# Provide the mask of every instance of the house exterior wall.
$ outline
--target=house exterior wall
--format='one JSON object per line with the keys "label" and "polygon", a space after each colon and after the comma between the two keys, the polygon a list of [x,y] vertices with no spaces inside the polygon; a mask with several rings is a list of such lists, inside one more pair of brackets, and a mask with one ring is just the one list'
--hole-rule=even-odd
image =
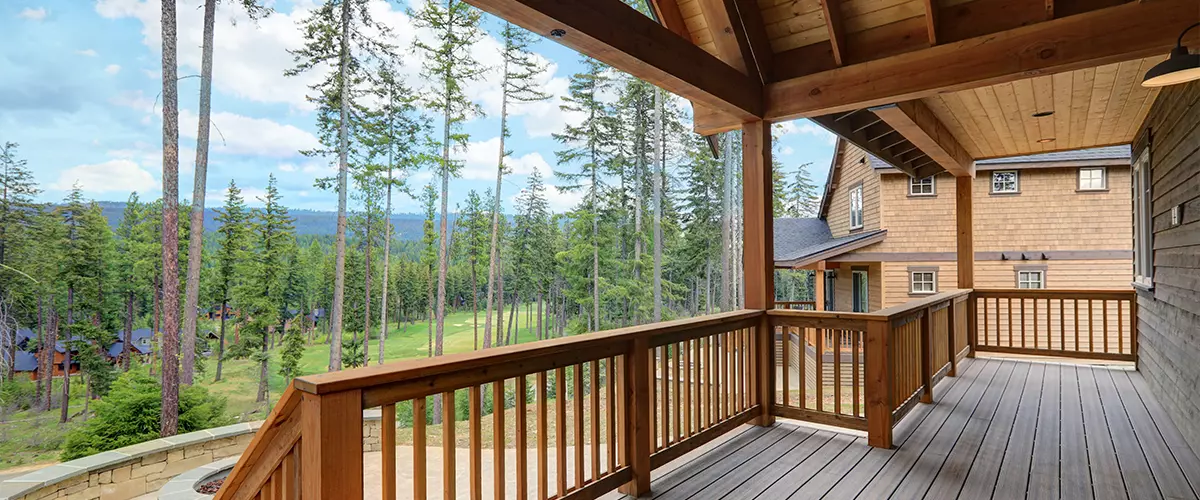
{"label": "house exterior wall", "polygon": [[850,229],[850,208],[849,195],[853,187],[863,184],[863,197],[864,215],[862,232],[882,228],[882,218],[880,208],[880,176],[871,166],[864,151],[844,141],[839,141],[842,149],[839,153],[840,162],[838,183],[831,195],[827,219],[833,237],[842,237],[859,231]]}
{"label": "house exterior wall", "polygon": [[[1138,323],[1139,368],[1148,384],[1193,450],[1200,450],[1200,362],[1200,278],[1200,139],[1200,81],[1163,88],[1142,126],[1133,147],[1134,159],[1148,146],[1152,179],[1153,249],[1154,287],[1152,291],[1138,291],[1139,314]],[[1170,207],[1183,205],[1181,224],[1173,228],[1170,223]]]}
{"label": "house exterior wall", "polygon": [[843,264],[837,269],[834,287],[834,311],[853,311],[853,270],[864,269],[868,272],[868,302],[869,310],[873,311],[883,308],[886,301],[882,277],[882,263],[878,262],[868,263]]}

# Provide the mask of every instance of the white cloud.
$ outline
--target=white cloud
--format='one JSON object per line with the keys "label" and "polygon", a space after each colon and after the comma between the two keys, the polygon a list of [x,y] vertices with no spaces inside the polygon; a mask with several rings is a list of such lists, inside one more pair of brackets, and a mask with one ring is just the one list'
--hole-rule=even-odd
{"label": "white cloud", "polygon": [[97,57],[98,53],[93,49],[85,49],[83,50],[76,51],[77,54],[89,57]]}
{"label": "white cloud", "polygon": [[147,96],[140,90],[136,91],[124,92],[114,97],[109,99],[109,102],[114,105],[130,108],[146,114],[152,114],[155,110],[155,103],[153,99]]}
{"label": "white cloud", "polygon": [[42,21],[47,17],[48,13],[44,7],[32,8],[27,7],[19,12],[18,17],[34,21]]}
{"label": "white cloud", "polygon": [[791,155],[794,153],[794,149],[792,147],[788,146],[783,146],[779,152],[783,155]]}
{"label": "white cloud", "polygon": [[[289,157],[297,155],[298,151],[317,147],[319,143],[316,137],[306,131],[291,125],[282,124],[268,119],[248,117],[228,112],[213,113],[210,119],[213,126],[210,133],[210,146],[213,151],[234,154],[252,155],[276,157]],[[185,109],[180,111],[179,120],[181,136],[193,139],[197,136],[198,117],[194,112]]]}
{"label": "white cloud", "polygon": [[297,170],[296,165],[288,163],[278,165],[278,169],[283,172],[296,172]]}
{"label": "white cloud", "polygon": [[781,135],[789,135],[793,134],[806,135],[810,135],[824,140],[827,144],[832,145],[836,142],[836,136],[827,130],[817,125],[806,119],[800,119],[776,124],[776,131]]}
{"label": "white cloud", "polygon": [[60,172],[58,179],[51,187],[55,190],[68,190],[77,184],[82,189],[90,193],[125,192],[134,191],[151,192],[161,189],[158,181],[146,170],[133,161],[126,159],[114,159],[102,163],[78,165]]}
{"label": "white cloud", "polygon": [[114,75],[120,72],[122,66],[115,64],[109,64],[104,69],[105,73],[110,75]]}
{"label": "white cloud", "polygon": [[[499,136],[483,141],[468,143],[466,150],[454,154],[455,158],[464,162],[464,166],[460,173],[460,177],[469,180],[494,180],[496,176],[496,171],[499,152]],[[515,155],[507,157],[505,163],[511,175],[527,175],[536,170],[540,171],[544,177],[548,177],[551,172],[550,166],[538,152],[531,152],[520,156]]]}

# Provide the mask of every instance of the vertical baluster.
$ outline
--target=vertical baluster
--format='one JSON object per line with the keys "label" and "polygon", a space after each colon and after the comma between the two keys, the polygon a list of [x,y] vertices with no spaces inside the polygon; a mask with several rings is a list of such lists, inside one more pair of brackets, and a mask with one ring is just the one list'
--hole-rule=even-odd
{"label": "vertical baluster", "polygon": [[1094,339],[1093,305],[1092,299],[1087,299],[1087,303],[1088,311],[1087,309],[1088,330],[1089,352],[1095,352],[1094,349],[1095,344]]}
{"label": "vertical baluster", "polygon": [[543,500],[549,498],[548,489],[548,424],[547,377],[546,372],[538,372],[536,379],[537,405],[537,439],[536,448],[538,461],[537,465],[538,481],[538,499]]}
{"label": "vertical baluster", "polygon": [[494,498],[498,500],[503,500],[505,496],[505,488],[506,482],[504,478],[505,468],[505,434],[506,430],[504,417],[505,409],[505,390],[504,385],[505,381],[501,380],[492,383],[493,439],[493,476]]}
{"label": "vertical baluster", "polygon": [[[801,329],[797,328],[797,333],[798,353],[797,358],[798,370],[798,407],[807,409],[807,397],[806,390],[808,381],[806,371],[808,328]],[[788,379],[790,379],[790,364],[788,367]],[[790,351],[790,344],[787,349]]]}
{"label": "vertical baluster", "polygon": [[1038,305],[1038,299],[1034,297],[1033,302],[1033,330],[1034,334],[1033,343],[1033,348],[1038,349],[1039,324]]}
{"label": "vertical baluster", "polygon": [[988,312],[988,301],[986,297],[981,301],[982,305],[982,314],[983,336],[982,336],[984,345],[989,345]]}
{"label": "vertical baluster", "polygon": [[702,338],[692,340],[692,386],[693,400],[695,407],[692,417],[694,417],[693,432],[699,432],[702,428],[702,423],[703,407],[702,402],[703,382],[701,368],[702,363],[701,346]]}
{"label": "vertical baluster", "polygon": [[860,416],[860,392],[859,388],[860,382],[860,359],[859,355],[861,338],[861,332],[855,331],[851,331],[852,347],[851,346],[852,362],[852,408],[854,417]]}
{"label": "vertical baluster", "polygon": [[1060,326],[1060,349],[1066,352],[1067,348],[1065,342],[1066,338],[1065,333],[1066,320],[1065,309],[1065,299],[1059,298],[1060,312],[1059,316]]}
{"label": "vertical baluster", "polygon": [[600,462],[600,449],[601,445],[600,434],[601,417],[600,416],[600,398],[599,379],[600,366],[598,360],[592,360],[590,368],[590,376],[589,380],[590,384],[588,394],[591,405],[590,431],[591,441],[591,479],[595,480],[599,478],[601,473]]}
{"label": "vertical baluster", "polygon": [[742,399],[745,393],[743,383],[744,366],[741,365],[742,345],[740,331],[735,331],[730,334],[732,340],[731,367],[733,375],[733,394],[734,398],[731,404],[730,414],[732,415],[740,412],[742,408]]}
{"label": "vertical baluster", "polygon": [[782,403],[785,407],[790,405],[790,349],[791,326],[785,326],[781,328],[781,368],[782,378],[781,382],[782,388]]}
{"label": "vertical baluster", "polygon": [[672,399],[673,405],[673,420],[674,424],[673,441],[678,442],[683,434],[681,430],[682,422],[682,400],[680,392],[681,388],[680,380],[681,368],[680,364],[681,356],[680,350],[681,344],[676,343],[670,345],[672,353],[672,361],[673,395]]}
{"label": "vertical baluster", "polygon": [[[515,412],[516,419],[515,426],[515,435],[516,495],[517,500],[526,500],[528,489],[528,467],[527,460],[528,456],[527,421],[527,400],[527,384],[526,376],[522,375],[514,380]],[[498,454],[503,455],[504,450],[500,450]]]}
{"label": "vertical baluster", "polygon": [[703,372],[702,403],[702,426],[707,428],[712,421],[712,371],[711,367],[712,363],[712,345],[711,337],[703,337],[703,355],[704,359],[702,368]]}
{"label": "vertical baluster", "polygon": [[419,500],[427,498],[426,475],[426,398],[422,397],[413,400],[412,404],[413,412],[413,486],[413,498]]}
{"label": "vertical baluster", "polygon": [[732,387],[732,368],[731,364],[732,356],[732,341],[730,333],[726,332],[721,335],[722,340],[721,344],[722,382],[720,391],[722,406],[721,420],[727,419],[733,413],[733,409],[732,405],[733,401],[731,396],[735,389]]}
{"label": "vertical baluster", "polygon": [[1123,300],[1118,300],[1116,302],[1117,312],[1116,310],[1117,322],[1118,348],[1118,353],[1124,354],[1125,352],[1124,332],[1123,321]]}
{"label": "vertical baluster", "polygon": [[661,392],[659,396],[661,409],[661,424],[662,448],[666,448],[672,441],[671,436],[671,411],[670,404],[671,400],[670,387],[670,348],[666,345],[660,346],[660,365],[659,374],[661,386]]}
{"label": "vertical baluster", "polygon": [[480,500],[482,496],[482,464],[481,401],[482,394],[479,386],[472,386],[468,389],[469,427],[469,495],[472,500]]}
{"label": "vertical baluster", "polygon": [[605,368],[605,373],[604,384],[606,391],[606,396],[605,403],[607,414],[607,423],[606,427],[608,442],[608,454],[607,471],[612,471],[617,469],[617,463],[616,430],[619,424],[616,415],[616,402],[614,397],[616,390],[616,357],[606,359]]}
{"label": "vertical baluster", "polygon": [[586,444],[584,424],[584,417],[585,413],[584,406],[583,384],[585,376],[582,364],[576,364],[574,368],[574,376],[572,393],[574,425],[573,433],[574,449],[574,461],[573,465],[574,475],[574,488],[579,488],[583,486],[585,469],[584,456],[584,448]]}
{"label": "vertical baluster", "polygon": [[1073,311],[1074,319],[1073,323],[1075,340],[1074,338],[1075,350],[1082,352],[1082,348],[1080,347],[1079,316],[1079,299],[1073,299]]}
{"label": "vertical baluster", "polygon": [[710,412],[709,425],[715,425],[719,420],[720,399],[717,392],[720,379],[719,346],[719,335],[713,335],[708,337],[709,341],[710,369],[709,387],[710,397]]}
{"label": "vertical baluster", "polygon": [[442,421],[443,489],[446,498],[454,498],[456,490],[456,474],[457,470],[455,464],[456,455],[455,422],[455,393],[451,391],[442,393],[442,402],[443,410]]}
{"label": "vertical baluster", "polygon": [[824,407],[823,397],[824,369],[824,349],[825,329],[816,329],[815,341],[816,341],[815,349],[816,353],[815,360],[816,383],[815,388],[815,395],[816,399],[815,406],[817,411],[823,411]]}
{"label": "vertical baluster", "polygon": [[[394,404],[387,404],[382,406],[381,411],[382,416],[381,423],[381,441],[380,445],[382,457],[382,499],[387,500],[395,500],[396,496],[396,440],[395,436],[396,430],[396,412]],[[290,485],[292,474],[284,473],[285,483]],[[285,498],[293,498],[293,495],[287,494]],[[286,458],[290,459],[293,455],[289,454]]]}
{"label": "vertical baluster", "polygon": [[834,352],[834,404],[833,413],[838,415],[842,414],[841,404],[842,402],[841,396],[842,368],[841,358],[842,346],[842,330],[833,330],[835,351]]}
{"label": "vertical baluster", "polygon": [[682,434],[685,438],[691,435],[691,420],[692,408],[691,395],[692,391],[691,386],[691,348],[692,340],[688,340],[681,343],[683,364],[682,375],[682,384],[683,389],[681,394],[683,399],[683,421]]}
{"label": "vertical baluster", "polygon": [[1015,347],[1013,339],[1014,330],[1013,325],[1012,299],[1010,296],[1007,300],[1007,310],[1008,332],[1008,347]]}
{"label": "vertical baluster", "polygon": [[752,406],[758,396],[757,377],[754,375],[758,373],[755,358],[757,350],[754,333],[752,329],[742,329],[744,350],[743,351],[743,365],[745,366],[746,388],[744,400],[744,408],[748,408]]}
{"label": "vertical baluster", "polygon": [[1108,331],[1108,300],[1101,300],[1102,308],[1102,330],[1104,353],[1110,353],[1108,340],[1109,336]]}
{"label": "vertical baluster", "polygon": [[649,429],[650,443],[653,450],[660,449],[658,442],[658,424],[662,420],[658,418],[660,405],[657,397],[658,385],[657,375],[658,371],[656,365],[658,348],[650,348],[648,358],[648,378],[649,410],[651,417],[651,425]]}
{"label": "vertical baluster", "polygon": [[[299,499],[301,496],[299,486],[298,462],[296,452],[294,447],[293,451],[284,456],[281,466],[281,497],[287,499]],[[395,446],[394,442],[395,430],[395,412],[393,403],[392,408],[392,454],[393,458],[391,470],[391,483],[390,498],[386,487],[387,481],[385,480],[384,500],[394,500],[396,495],[395,486],[395,464],[394,460]],[[389,470],[385,468],[385,473]]]}
{"label": "vertical baluster", "polygon": [[1026,329],[1025,306],[1025,298],[1021,297],[1018,304],[1019,309],[1020,329],[1021,348],[1026,348]]}
{"label": "vertical baluster", "polygon": [[556,398],[555,407],[556,415],[555,430],[556,452],[556,496],[560,497],[566,494],[567,480],[567,456],[566,449],[568,438],[566,424],[567,420],[566,407],[567,399],[566,372],[564,368],[555,368],[555,392]]}

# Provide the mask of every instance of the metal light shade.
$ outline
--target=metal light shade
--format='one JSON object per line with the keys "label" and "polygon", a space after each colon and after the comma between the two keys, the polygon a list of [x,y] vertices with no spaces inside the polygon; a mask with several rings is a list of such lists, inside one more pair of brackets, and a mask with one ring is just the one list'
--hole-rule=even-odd
{"label": "metal light shade", "polygon": [[1180,45],[1172,50],[1168,59],[1156,65],[1147,72],[1142,83],[1143,87],[1162,87],[1196,80],[1200,80],[1200,54],[1190,54],[1185,46]]}

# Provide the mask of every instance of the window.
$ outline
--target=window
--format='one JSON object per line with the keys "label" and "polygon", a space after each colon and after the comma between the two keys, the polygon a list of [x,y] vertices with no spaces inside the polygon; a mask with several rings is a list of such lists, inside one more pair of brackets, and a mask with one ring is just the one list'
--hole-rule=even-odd
{"label": "window", "polygon": [[1151,169],[1148,145],[1141,153],[1133,165],[1132,171],[1135,249],[1135,285],[1149,288],[1153,286],[1153,240],[1151,177]]}
{"label": "window", "polygon": [[824,309],[828,311],[832,311],[836,310],[835,293],[835,287],[837,279],[836,271],[824,271],[823,279],[825,280],[825,305]]}
{"label": "window", "polygon": [[909,193],[910,196],[932,196],[936,195],[935,188],[934,176],[930,176],[925,178],[910,178]]}
{"label": "window", "polygon": [[863,187],[861,183],[850,190],[850,229],[859,229],[863,227]]}
{"label": "window", "polygon": [[1080,168],[1079,173],[1078,190],[1083,191],[1102,191],[1107,189],[1106,174],[1106,168],[1102,167],[1092,167],[1088,168]]}
{"label": "window", "polygon": [[1017,171],[995,171],[992,175],[992,188],[991,192],[994,194],[1015,193],[1019,193],[1019,180]]}
{"label": "window", "polygon": [[910,292],[913,294],[929,294],[936,293],[937,271],[930,269],[923,269],[919,270],[910,268]]}
{"label": "window", "polygon": [[852,270],[853,312],[868,312],[869,305],[868,286],[869,288],[868,272],[865,270]]}
{"label": "window", "polygon": [[1045,289],[1045,270],[1017,270],[1018,289]]}

